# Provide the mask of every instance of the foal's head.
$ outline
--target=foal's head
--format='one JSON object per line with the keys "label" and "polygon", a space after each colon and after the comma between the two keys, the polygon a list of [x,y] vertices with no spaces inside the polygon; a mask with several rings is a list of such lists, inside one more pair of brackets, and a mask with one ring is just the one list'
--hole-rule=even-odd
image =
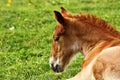
{"label": "foal's head", "polygon": [[69,63],[71,59],[78,51],[78,46],[76,38],[73,34],[73,31],[71,30],[71,26],[74,25],[72,20],[66,16],[70,16],[71,15],[67,14],[64,8],[61,8],[62,12],[61,13],[56,11],[54,11],[55,16],[55,20],[56,19],[58,23],[55,28],[53,36],[52,48],[50,56],[50,65],[53,70],[53,71],[57,72],[61,72],[65,70],[64,69],[68,63]]}

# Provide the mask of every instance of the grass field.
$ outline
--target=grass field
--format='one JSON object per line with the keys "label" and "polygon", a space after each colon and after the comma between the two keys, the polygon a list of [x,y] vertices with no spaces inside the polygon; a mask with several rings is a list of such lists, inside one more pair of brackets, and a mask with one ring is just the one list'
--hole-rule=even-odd
{"label": "grass field", "polygon": [[83,56],[78,56],[76,60],[74,60],[66,70],[62,73],[57,74],[52,71],[49,66],[49,53],[50,55],[52,36],[53,32],[56,22],[54,19],[54,16],[53,11],[56,10],[60,10],[61,5],[62,6],[66,8],[66,9],[73,13],[76,13],[85,12],[93,14],[106,20],[116,27],[116,28],[120,30],[120,0],[30,0],[12,0],[12,2],[8,2],[7,0],[0,0],[0,80],[64,80],[73,76],[81,70],[80,65],[83,59]]}

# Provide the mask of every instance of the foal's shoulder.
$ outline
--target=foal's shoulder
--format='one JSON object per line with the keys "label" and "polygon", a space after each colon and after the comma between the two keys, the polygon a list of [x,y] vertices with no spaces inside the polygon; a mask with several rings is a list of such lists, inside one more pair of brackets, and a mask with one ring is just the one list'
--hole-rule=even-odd
{"label": "foal's shoulder", "polygon": [[102,51],[101,52],[98,57],[99,60],[102,60],[110,62],[120,61],[120,46],[116,46],[108,48],[107,48]]}

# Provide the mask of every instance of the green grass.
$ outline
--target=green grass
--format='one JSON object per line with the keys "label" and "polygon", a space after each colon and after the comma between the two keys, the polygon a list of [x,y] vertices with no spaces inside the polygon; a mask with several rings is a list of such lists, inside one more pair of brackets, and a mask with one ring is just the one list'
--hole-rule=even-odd
{"label": "green grass", "polygon": [[74,13],[87,12],[93,14],[102,18],[106,20],[112,24],[112,25],[116,26],[119,31],[120,29],[120,4],[119,6],[120,2],[119,0],[30,0],[33,2],[29,3],[29,0],[13,0],[11,6],[6,6],[7,2],[7,0],[1,0],[0,3],[0,80],[64,80],[73,76],[79,72],[81,68],[80,67],[81,61],[82,63],[83,56],[76,57],[78,58],[77,59],[73,61],[69,67],[62,73],[57,74],[52,71],[49,66],[49,58],[51,47],[52,36],[54,28],[56,24],[54,17],[53,11],[56,10],[60,10],[61,5],[62,6],[69,10],[70,12]]}

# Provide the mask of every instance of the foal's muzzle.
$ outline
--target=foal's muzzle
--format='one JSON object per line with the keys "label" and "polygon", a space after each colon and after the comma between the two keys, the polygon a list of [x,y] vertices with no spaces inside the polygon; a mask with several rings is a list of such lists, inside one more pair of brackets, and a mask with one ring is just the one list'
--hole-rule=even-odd
{"label": "foal's muzzle", "polygon": [[63,71],[60,66],[61,65],[56,64],[54,67],[54,64],[50,64],[53,71],[59,73],[59,72],[63,72]]}

